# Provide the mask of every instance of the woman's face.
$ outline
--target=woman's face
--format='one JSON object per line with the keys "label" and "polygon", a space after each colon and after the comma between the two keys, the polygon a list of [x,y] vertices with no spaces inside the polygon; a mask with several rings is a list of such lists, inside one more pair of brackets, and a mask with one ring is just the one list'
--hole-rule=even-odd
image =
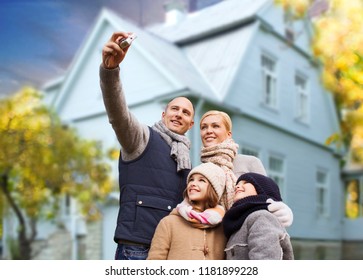
{"label": "woman's face", "polygon": [[203,119],[200,125],[200,127],[201,139],[204,147],[209,147],[220,143],[224,141],[228,138],[231,138],[232,134],[232,132],[231,131],[227,131],[226,126],[224,125],[222,117],[218,115],[209,115]]}

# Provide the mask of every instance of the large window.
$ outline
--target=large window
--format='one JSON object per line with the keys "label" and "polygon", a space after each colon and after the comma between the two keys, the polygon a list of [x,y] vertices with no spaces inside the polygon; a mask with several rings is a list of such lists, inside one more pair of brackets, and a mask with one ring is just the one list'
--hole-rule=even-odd
{"label": "large window", "polygon": [[282,157],[275,156],[271,156],[269,157],[268,166],[268,176],[272,178],[276,183],[279,187],[282,198],[284,199],[285,189],[285,178],[284,165],[284,161]]}
{"label": "large window", "polygon": [[317,170],[316,175],[316,202],[318,215],[321,216],[327,217],[329,214],[329,198],[328,179],[328,175],[326,171],[322,170]]}
{"label": "large window", "polygon": [[261,58],[262,75],[263,83],[263,100],[262,100],[265,105],[272,108],[276,108],[277,106],[277,82],[276,65],[276,61],[272,58],[271,57],[264,54],[263,54]]}
{"label": "large window", "polygon": [[303,76],[299,74],[298,73],[295,77],[296,98],[296,116],[298,120],[304,122],[308,122],[309,112],[308,108],[309,102],[308,86],[307,79]]}

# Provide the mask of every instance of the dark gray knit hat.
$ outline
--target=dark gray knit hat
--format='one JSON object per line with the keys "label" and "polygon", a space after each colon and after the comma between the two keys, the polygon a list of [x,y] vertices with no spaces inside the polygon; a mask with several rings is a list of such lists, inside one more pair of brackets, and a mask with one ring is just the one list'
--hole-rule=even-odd
{"label": "dark gray knit hat", "polygon": [[278,185],[270,178],[266,176],[256,173],[250,172],[242,175],[238,178],[237,183],[243,180],[252,184],[253,184],[256,190],[257,194],[264,194],[276,201],[282,201]]}

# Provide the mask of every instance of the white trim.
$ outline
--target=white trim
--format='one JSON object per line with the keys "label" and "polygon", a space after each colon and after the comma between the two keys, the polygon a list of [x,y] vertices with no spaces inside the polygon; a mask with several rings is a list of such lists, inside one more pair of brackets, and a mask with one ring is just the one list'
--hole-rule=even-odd
{"label": "white trim", "polygon": [[[262,93],[261,100],[263,105],[273,109],[278,109],[278,86],[277,63],[277,59],[263,51],[260,56],[260,64],[262,75]],[[264,59],[269,62],[272,66],[271,68],[264,66]],[[270,89],[267,93],[267,86],[266,82],[269,78],[269,85]]]}
{"label": "white trim", "polygon": [[[330,216],[330,197],[331,197],[329,185],[329,173],[326,169],[318,167],[315,172],[316,184],[316,209],[318,217],[324,217],[326,218]],[[320,182],[319,179],[318,175],[319,173],[324,176],[322,177],[323,181]]]}

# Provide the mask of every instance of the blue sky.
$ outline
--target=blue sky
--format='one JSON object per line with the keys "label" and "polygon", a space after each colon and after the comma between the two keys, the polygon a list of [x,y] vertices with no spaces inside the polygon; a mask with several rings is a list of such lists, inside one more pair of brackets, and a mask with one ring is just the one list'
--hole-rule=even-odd
{"label": "blue sky", "polygon": [[66,67],[75,51],[82,41],[82,34],[87,33],[87,18],[77,9],[69,9],[69,1],[39,1],[1,0],[0,5],[0,94],[6,94],[16,90],[23,85],[27,84],[35,86],[39,86],[46,80],[59,75],[63,74]]}
{"label": "blue sky", "polygon": [[47,81],[63,75],[76,52],[92,27],[102,7],[108,7],[119,13],[128,14],[132,19],[140,15],[140,6],[149,12],[143,13],[144,21],[148,21],[153,15],[152,9],[162,9],[161,0],[32,0],[0,0],[0,97],[18,90],[25,85],[29,85],[39,88]]}

